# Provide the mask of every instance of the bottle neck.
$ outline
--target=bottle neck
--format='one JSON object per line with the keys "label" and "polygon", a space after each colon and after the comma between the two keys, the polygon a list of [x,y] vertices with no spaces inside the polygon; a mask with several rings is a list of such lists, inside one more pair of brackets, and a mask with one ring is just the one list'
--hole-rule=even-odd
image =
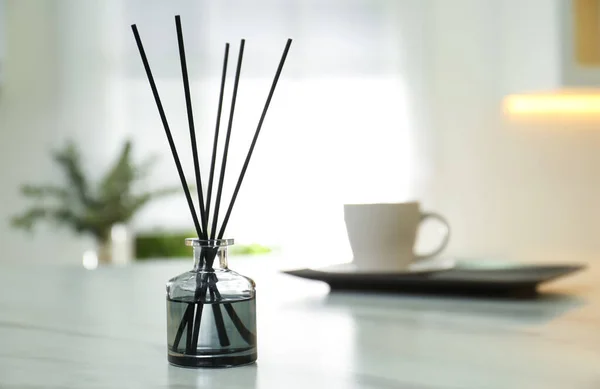
{"label": "bottle neck", "polygon": [[193,250],[194,254],[194,271],[212,271],[217,268],[228,269],[227,252],[227,246],[194,246]]}

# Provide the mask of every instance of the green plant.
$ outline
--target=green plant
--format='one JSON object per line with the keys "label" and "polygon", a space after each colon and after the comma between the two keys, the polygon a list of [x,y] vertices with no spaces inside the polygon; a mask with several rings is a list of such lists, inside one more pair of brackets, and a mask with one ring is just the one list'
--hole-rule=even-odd
{"label": "green plant", "polygon": [[[189,258],[192,254],[192,248],[184,245],[184,240],[195,235],[194,230],[187,233],[165,232],[147,232],[136,235],[135,244],[136,260],[143,260],[161,258]],[[252,244],[246,245],[234,244],[229,250],[230,255],[254,255],[267,254],[273,250],[269,247],[258,244]]]}
{"label": "green plant", "polygon": [[150,159],[138,165],[132,162],[131,153],[132,145],[130,141],[126,141],[117,160],[96,185],[91,185],[86,178],[81,165],[81,157],[75,145],[70,141],[63,149],[52,152],[53,160],[63,169],[67,181],[65,186],[58,186],[50,184],[34,185],[25,184],[21,188],[21,194],[35,201],[35,205],[23,213],[12,218],[12,225],[18,228],[30,230],[36,222],[45,219],[68,226],[79,233],[86,233],[94,236],[100,244],[107,242],[111,227],[115,224],[128,222],[138,211],[152,200],[177,193],[182,190],[177,187],[137,192],[135,186],[148,174],[154,159]]}
{"label": "green plant", "polygon": [[234,245],[229,252],[233,255],[258,255],[270,253],[273,250],[269,247],[265,246],[256,243],[245,245]]}
{"label": "green plant", "polygon": [[168,233],[164,232],[144,233],[136,235],[135,244],[136,259],[140,260],[160,258],[187,258],[192,256],[192,248],[184,245],[185,238],[195,237],[195,231],[187,233]]}

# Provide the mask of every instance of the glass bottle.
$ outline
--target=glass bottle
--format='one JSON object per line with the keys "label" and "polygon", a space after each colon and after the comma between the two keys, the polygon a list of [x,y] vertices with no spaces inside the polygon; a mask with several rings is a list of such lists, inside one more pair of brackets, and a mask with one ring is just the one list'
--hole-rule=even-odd
{"label": "glass bottle", "polygon": [[167,327],[168,361],[174,365],[186,367],[229,367],[252,363],[257,360],[256,333],[255,285],[253,280],[228,269],[227,258],[227,248],[233,244],[233,239],[202,240],[195,238],[185,239],[186,245],[193,247],[194,263],[193,269],[169,280],[166,286],[167,292]]}

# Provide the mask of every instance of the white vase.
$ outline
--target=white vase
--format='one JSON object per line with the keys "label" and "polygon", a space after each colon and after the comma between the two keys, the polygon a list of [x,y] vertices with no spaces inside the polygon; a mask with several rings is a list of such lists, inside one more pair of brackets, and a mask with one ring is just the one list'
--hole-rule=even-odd
{"label": "white vase", "polygon": [[126,224],[116,224],[111,227],[108,241],[98,241],[96,244],[96,250],[97,260],[99,265],[125,265],[129,264],[133,261],[135,256],[134,239],[134,235]]}
{"label": "white vase", "polygon": [[111,243],[111,255],[112,263],[116,265],[126,265],[131,263],[134,259],[135,254],[134,241],[134,235],[130,227],[125,224],[116,224],[111,227],[110,239]]}
{"label": "white vase", "polygon": [[112,263],[111,246],[110,239],[105,241],[96,241],[96,251],[97,265],[103,265]]}

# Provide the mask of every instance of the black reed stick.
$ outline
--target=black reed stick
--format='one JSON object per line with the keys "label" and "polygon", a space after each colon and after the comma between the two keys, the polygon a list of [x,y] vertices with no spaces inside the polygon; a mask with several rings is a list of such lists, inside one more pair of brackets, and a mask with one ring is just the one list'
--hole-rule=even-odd
{"label": "black reed stick", "polygon": [[224,304],[225,309],[229,316],[232,322],[238,331],[243,340],[247,342],[250,346],[256,344],[256,335],[249,331],[245,326],[242,321],[237,314],[231,304],[227,303],[228,304]]}
{"label": "black reed stick", "polygon": [[[178,43],[183,83],[189,127],[195,175],[203,234],[202,238],[207,240],[207,216],[205,209],[199,160],[197,146],[189,82],[181,21],[180,16],[176,14],[175,19]],[[193,339],[193,335],[198,336],[202,315],[202,306],[197,304],[194,315],[191,311],[187,318],[188,322],[188,336],[187,353],[195,353],[197,344]],[[199,299],[204,300],[206,297],[202,287],[202,280],[196,286],[197,291],[200,291]],[[215,320],[217,320],[216,312],[215,314]],[[205,254],[202,251],[201,255]],[[219,314],[221,313],[219,308]]]}
{"label": "black reed stick", "polygon": [[288,39],[279,64],[270,90],[264,107],[255,133],[250,147],[235,188],[228,208],[226,213],[218,235],[218,239],[222,239],[229,219],[236,199],[251,158],[255,146],[264,120],[277,84],[279,78],[283,68],[292,40]]}
{"label": "black reed stick", "polygon": [[[203,231],[200,226],[189,190],[168,124],[164,111],[154,80],[137,27],[135,24],[131,26],[153,94],[168,140],[186,197],[198,236],[203,237]],[[187,354],[195,354],[199,333],[200,321],[203,305],[197,304],[195,315],[193,311],[194,304],[191,304],[185,314],[177,332],[174,347],[177,348],[186,325],[188,326],[188,336],[190,333],[191,323],[191,319],[195,316],[192,331],[192,340],[187,342]],[[201,296],[203,301],[206,294],[206,283],[200,282],[197,286],[197,301]],[[220,331],[226,331],[223,327]],[[184,63],[181,67],[186,67]],[[186,101],[191,104],[191,100]],[[191,105],[187,106],[191,109]]]}
{"label": "black reed stick", "polygon": [[[235,311],[234,307],[229,303],[225,303],[224,306],[232,322],[238,331],[241,337],[250,345],[255,344],[256,339],[256,335],[247,329]],[[216,285],[211,291],[214,295],[215,299],[218,301],[222,300],[221,293],[217,290]]]}
{"label": "black reed stick", "polygon": [[188,304],[188,306],[189,314],[186,310],[186,316],[184,316],[184,318],[181,323],[187,323],[187,331],[186,340],[187,344],[186,346],[186,350],[188,350],[192,348],[192,336],[194,313],[194,305],[195,304],[192,303]]}
{"label": "black reed stick", "polygon": [[184,44],[180,15],[176,15],[175,17],[179,51],[186,104],[189,127],[195,174],[199,205],[201,222],[203,234],[202,238],[207,240],[207,216],[205,210],[201,176],[198,155],[194,121],[193,116],[191,96],[189,82]]}
{"label": "black reed stick", "polygon": [[[197,287],[194,300],[196,302],[196,307],[195,318],[193,322],[193,331],[192,340],[190,348],[187,353],[190,354],[194,354],[196,353],[199,335],[200,324],[204,305],[204,300],[206,295],[207,289],[207,284],[204,280],[199,288]],[[197,286],[198,284],[198,276],[197,279]]]}
{"label": "black reed stick", "polygon": [[[196,285],[194,299],[197,304],[195,315],[193,315],[193,320],[190,324],[193,322],[193,330],[192,341],[189,353],[195,353],[197,349],[197,345],[203,310],[201,307],[205,304],[207,293],[207,288],[209,285],[209,275],[205,270],[212,269],[213,263],[219,248],[216,248],[207,253],[206,250],[201,250],[198,267],[199,266],[200,270],[196,275]],[[217,328],[218,331],[225,331],[225,328]],[[217,319],[215,315],[215,323]]]}
{"label": "black reed stick", "polygon": [[221,347],[226,347],[230,345],[229,337],[228,337],[222,313],[219,304],[216,304],[217,299],[215,295],[216,287],[215,283],[213,278],[213,280],[209,280],[209,284],[210,294],[213,302],[215,302],[212,306],[216,329],[217,329],[217,333]]}
{"label": "black reed stick", "polygon": [[[194,307],[193,303],[189,303],[187,308],[183,316],[182,320],[176,333],[172,349],[173,351],[177,351],[181,338],[188,322],[193,316],[193,307]],[[189,329],[191,329],[191,326],[188,326],[188,333],[187,346],[188,348],[191,341],[191,337]]]}
{"label": "black reed stick", "polygon": [[[182,30],[180,18],[178,14],[175,18],[181,64],[189,125],[192,150],[200,208],[202,226],[204,239],[208,239],[207,228],[207,215],[205,212],[201,178],[197,148],[190,93]],[[226,331],[220,306],[213,305],[213,312],[221,346],[228,346],[229,342]],[[193,339],[189,346],[188,353],[193,352],[192,348],[195,350],[197,346],[197,339],[202,317],[202,309],[198,304],[193,321]],[[196,291],[200,290],[199,299],[204,302],[206,296],[206,288],[204,284],[208,280],[203,276],[201,280],[197,280]],[[214,257],[211,259],[206,257],[206,252],[202,251],[200,255],[205,255],[204,261],[210,262],[211,269]]]}
{"label": "black reed stick", "polygon": [[[199,200],[202,225],[199,223],[190,193],[161,102],[140,37],[135,24],[131,26],[167,137],[198,236],[208,240],[208,224],[218,141],[218,137],[227,66],[229,44],[226,45],[216,127],[206,208],[204,202],[192,109],[191,98],[180,17],[176,16],[176,23],[186,103]],[[196,354],[200,323],[204,302],[208,291],[214,303],[221,300],[216,283],[216,277],[209,278],[206,273],[196,279],[195,303],[189,304],[178,329],[173,348],[177,349],[184,331],[187,325],[186,354]],[[245,41],[242,38],[236,72],[229,120],[214,211],[210,237],[214,239],[223,187],[227,158],[238,88]],[[291,43],[291,38],[287,43],[247,156],[235,189],[225,218],[218,235],[220,240],[223,235],[252,154]],[[226,310],[236,328],[244,340],[252,344],[256,337],[244,326],[231,304],[224,304]],[[222,346],[228,346],[229,342],[222,313],[219,305],[212,304],[219,340]],[[210,269],[216,256],[204,253],[200,259]]]}
{"label": "black reed stick", "polygon": [[195,209],[183,171],[175,146],[167,120],[158,92],[149,64],[145,52],[136,24],[131,25],[131,26],[144,67],[159,113],[177,169],[190,211],[198,237],[201,237],[203,232],[197,217]]}
{"label": "black reed stick", "polygon": [[220,174],[215,205],[211,231],[211,239],[214,239],[217,229],[218,215],[222,193],[223,186],[226,168],[227,158],[233,120],[238,87],[241,70],[244,49],[245,41],[246,40],[242,39],[240,45],[238,60],[236,71],[231,105],[229,119],[224,148]]}
{"label": "black reed stick", "polygon": [[216,161],[217,153],[219,132],[223,101],[228,61],[229,43],[226,43],[224,57],[219,99],[214,137],[209,179],[207,193],[206,208],[207,220],[210,216],[210,211],[212,192],[215,165]]}

